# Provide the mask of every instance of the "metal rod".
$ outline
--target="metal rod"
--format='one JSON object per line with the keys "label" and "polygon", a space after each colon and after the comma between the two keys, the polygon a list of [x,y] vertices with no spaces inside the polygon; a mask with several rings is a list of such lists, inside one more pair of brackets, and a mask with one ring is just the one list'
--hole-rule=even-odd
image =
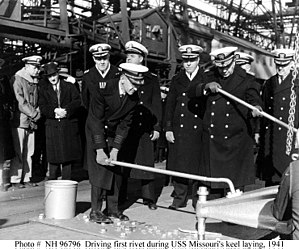
{"label": "metal rod", "polygon": [[200,176],[190,174],[167,170],[154,168],[153,167],[145,166],[134,164],[116,161],[111,161],[111,163],[117,165],[147,171],[168,175],[179,177],[196,180],[200,181],[211,182],[223,182],[228,184],[230,189],[230,191],[233,195],[236,191],[233,184],[231,180],[227,178],[215,178]]}
{"label": "metal rod", "polygon": [[[279,124],[284,127],[288,129],[290,128],[289,125],[282,121],[274,117],[263,111],[261,111],[256,108],[255,106],[251,105],[248,103],[229,93],[222,89],[218,88],[217,91],[222,94],[249,108],[250,109],[254,110],[258,110],[259,112],[261,115],[273,121],[274,122]],[[292,128],[294,132],[297,132],[297,130],[296,128]]]}

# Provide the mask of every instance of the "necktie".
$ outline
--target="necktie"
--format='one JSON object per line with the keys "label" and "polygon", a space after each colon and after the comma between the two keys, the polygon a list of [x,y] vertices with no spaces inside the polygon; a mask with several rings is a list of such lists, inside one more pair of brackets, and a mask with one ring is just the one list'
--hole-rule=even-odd
{"label": "necktie", "polygon": [[57,96],[58,102],[58,106],[60,109],[60,93],[57,85],[55,85],[54,88],[55,91]]}

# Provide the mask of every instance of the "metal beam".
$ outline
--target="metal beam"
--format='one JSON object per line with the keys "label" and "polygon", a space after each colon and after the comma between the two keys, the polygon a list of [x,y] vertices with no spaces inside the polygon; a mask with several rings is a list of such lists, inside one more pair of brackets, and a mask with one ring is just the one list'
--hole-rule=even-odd
{"label": "metal beam", "polygon": [[53,29],[37,25],[28,24],[23,22],[15,21],[7,18],[1,17],[0,18],[0,26],[4,26],[21,29],[33,31],[42,33],[47,34],[57,35],[60,36],[64,36],[66,35],[65,31],[56,29]]}

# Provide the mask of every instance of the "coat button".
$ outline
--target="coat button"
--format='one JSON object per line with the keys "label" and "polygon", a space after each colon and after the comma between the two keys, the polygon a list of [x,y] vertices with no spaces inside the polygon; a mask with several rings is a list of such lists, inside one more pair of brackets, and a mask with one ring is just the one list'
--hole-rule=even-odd
{"label": "coat button", "polygon": [[181,117],[184,117],[184,114],[182,112]]}
{"label": "coat button", "polygon": [[285,108],[281,107],[280,110],[283,110]]}
{"label": "coat button", "polygon": [[194,125],[194,129],[197,129],[197,125]]}
{"label": "coat button", "polygon": [[181,106],[184,106],[186,104],[182,103]]}
{"label": "coat button", "polygon": [[212,104],[215,105],[215,101],[213,101]]}
{"label": "coat button", "polygon": [[184,125],[182,124],[180,126],[182,129]]}
{"label": "coat button", "polygon": [[211,116],[214,116],[214,112],[211,112]]}
{"label": "coat button", "polygon": [[211,124],[210,127],[214,127],[214,124]]}
{"label": "coat button", "polygon": [[226,113],[226,117],[229,117],[230,114],[228,113]]}
{"label": "coat button", "polygon": [[187,93],[182,93],[182,96],[185,96],[186,94]]}
{"label": "coat button", "polygon": [[211,135],[210,138],[213,139],[214,137],[214,135]]}
{"label": "coat button", "polygon": [[225,125],[225,128],[228,128],[228,125]]}
{"label": "coat button", "polygon": [[225,136],[224,139],[227,139],[229,137]]}

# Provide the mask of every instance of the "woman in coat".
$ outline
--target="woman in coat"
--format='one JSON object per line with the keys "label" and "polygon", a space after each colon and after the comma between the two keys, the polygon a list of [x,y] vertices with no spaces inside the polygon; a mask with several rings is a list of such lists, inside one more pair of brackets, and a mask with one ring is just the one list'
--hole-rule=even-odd
{"label": "woman in coat", "polygon": [[45,75],[48,80],[48,84],[40,90],[39,103],[40,109],[42,113],[46,118],[46,138],[47,158],[50,165],[49,180],[57,179],[58,170],[61,166],[61,171],[62,179],[71,179],[71,168],[72,162],[81,158],[81,146],[80,137],[76,112],[80,106],[81,102],[79,92],[74,85],[61,79],[58,74],[58,67],[56,63],[51,62],[45,65]]}

